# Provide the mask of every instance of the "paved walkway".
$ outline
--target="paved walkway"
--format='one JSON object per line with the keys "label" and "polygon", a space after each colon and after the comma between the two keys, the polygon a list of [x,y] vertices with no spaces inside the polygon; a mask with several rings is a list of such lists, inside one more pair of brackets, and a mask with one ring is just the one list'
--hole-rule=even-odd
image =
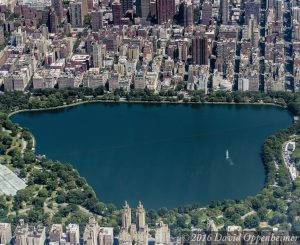
{"label": "paved walkway", "polygon": [[295,140],[294,139],[284,142],[282,149],[282,156],[284,160],[284,163],[288,170],[289,170],[290,176],[293,182],[299,175],[299,172],[297,170],[295,166],[295,164],[291,156],[293,151],[289,151],[287,148],[287,145],[290,143],[295,143]]}

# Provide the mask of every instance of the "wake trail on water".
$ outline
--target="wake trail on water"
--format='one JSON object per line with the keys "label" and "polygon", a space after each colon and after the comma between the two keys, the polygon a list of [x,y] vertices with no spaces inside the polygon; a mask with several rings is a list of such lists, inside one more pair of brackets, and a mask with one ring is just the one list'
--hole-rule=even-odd
{"label": "wake trail on water", "polygon": [[230,159],[226,159],[230,166],[233,166],[234,164],[233,160],[229,158]]}

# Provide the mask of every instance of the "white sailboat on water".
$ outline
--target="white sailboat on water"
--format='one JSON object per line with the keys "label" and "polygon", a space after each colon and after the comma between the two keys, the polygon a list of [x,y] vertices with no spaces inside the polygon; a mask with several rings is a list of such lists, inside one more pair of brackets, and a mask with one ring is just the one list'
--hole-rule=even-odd
{"label": "white sailboat on water", "polygon": [[229,152],[227,148],[226,153],[226,159],[229,159]]}

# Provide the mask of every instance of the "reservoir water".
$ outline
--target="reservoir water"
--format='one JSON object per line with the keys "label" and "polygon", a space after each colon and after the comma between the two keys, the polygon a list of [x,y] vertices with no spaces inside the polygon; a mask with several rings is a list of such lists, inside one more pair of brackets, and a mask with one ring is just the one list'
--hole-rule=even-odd
{"label": "reservoir water", "polygon": [[133,206],[141,199],[146,208],[175,207],[181,205],[194,203],[207,204],[212,200],[221,201],[225,199],[242,198],[255,194],[263,187],[265,178],[265,170],[260,156],[263,144],[266,138],[278,130],[288,127],[292,122],[292,117],[285,109],[262,105],[187,105],[147,104],[119,104],[91,103],[58,110],[17,113],[11,119],[22,126],[30,129],[37,141],[36,152],[40,154],[44,154],[49,158],[72,164],[94,189],[99,199],[106,203],[113,203],[120,207],[126,199]]}

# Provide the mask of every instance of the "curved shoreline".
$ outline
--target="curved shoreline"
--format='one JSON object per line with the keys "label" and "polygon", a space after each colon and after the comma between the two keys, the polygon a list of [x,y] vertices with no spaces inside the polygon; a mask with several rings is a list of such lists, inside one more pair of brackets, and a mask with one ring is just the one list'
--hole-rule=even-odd
{"label": "curved shoreline", "polygon": [[[283,106],[275,103],[268,103],[260,102],[252,103],[244,102],[240,103],[232,102],[186,102],[179,101],[181,102],[159,101],[129,101],[121,100],[123,101],[105,100],[88,100],[84,101],[80,101],[55,107],[44,108],[28,109],[17,110],[10,113],[8,115],[9,118],[14,115],[18,113],[27,112],[39,112],[56,110],[74,107],[79,105],[96,103],[103,104],[112,104],[116,105],[121,104],[141,104],[164,105],[162,104],[171,105],[186,105],[190,106],[197,105],[231,105],[235,106],[238,105],[243,106],[247,105],[254,106],[273,106],[277,108],[287,109],[287,106]],[[29,131],[32,137],[33,143],[33,150],[36,148],[37,144],[36,140],[32,132]],[[255,195],[265,188],[269,187],[264,183],[262,187]],[[292,120],[292,115],[288,109],[287,111],[290,115]],[[267,175],[263,176],[266,180]],[[243,200],[246,198],[242,198],[239,200]],[[59,113],[64,113],[64,110]],[[19,124],[18,126],[22,128]]]}
{"label": "curved shoreline", "polygon": [[[298,115],[292,109],[287,106],[290,102],[293,102],[292,98],[284,101],[287,103],[279,103],[282,101],[277,101],[277,97],[273,98],[273,103],[264,103],[263,100],[259,100],[256,102],[243,102],[239,103],[233,102],[207,102],[209,101],[201,102],[193,102],[173,101],[164,100],[168,98],[162,98],[161,97],[162,101],[127,101],[123,96],[119,101],[110,99],[108,100],[103,100],[101,96],[100,99],[89,97],[91,98],[85,98],[86,100],[81,101],[75,100],[69,104],[64,103],[60,106],[43,108],[31,109],[18,109],[18,106],[14,106],[6,107],[7,108],[4,112],[8,119],[12,120],[10,117],[18,113],[25,112],[44,111],[57,110],[71,107],[83,104],[93,103],[97,103],[102,104],[109,103],[113,104],[110,106],[117,106],[117,104],[125,103],[132,104],[151,104],[159,106],[165,103],[167,107],[172,105],[182,104],[187,106],[185,107],[192,107],[198,104],[199,108],[203,105],[243,105],[263,105],[279,107],[283,108],[287,110],[291,117],[291,125],[287,128],[282,130],[284,134],[288,134],[288,132],[284,132],[290,128],[295,130],[296,124],[292,122],[293,116]],[[244,207],[252,210],[252,207],[248,205],[246,201],[249,197],[258,198],[261,196],[265,196],[264,190],[272,191],[272,181],[276,181],[275,178],[278,171],[267,171],[272,170],[273,162],[267,162],[263,161],[263,165],[265,170],[265,181],[262,188],[252,195],[247,197],[238,199]],[[195,211],[200,207],[204,210],[212,208],[206,204],[202,204],[196,203],[196,206],[191,209],[191,211]],[[179,214],[175,210],[174,217],[175,221],[171,223],[177,227],[181,232],[183,228],[175,224]],[[115,220],[115,213],[108,213],[107,216],[108,220]],[[266,145],[272,149],[273,143],[265,143],[268,141],[265,141],[263,147]],[[37,143],[34,138],[33,134],[29,131],[33,138],[33,146],[36,147]],[[219,207],[223,207],[226,205],[226,201],[222,200]],[[218,207],[211,207],[219,211],[223,214],[225,212]],[[213,215],[208,211],[204,213],[211,215],[218,220],[219,220],[218,216]],[[30,103],[28,103],[22,108],[26,108],[30,107]],[[62,110],[58,113],[66,113],[68,110]],[[96,203],[101,202],[98,197],[96,197]],[[223,220],[220,220],[222,227],[224,226]],[[275,137],[279,131],[271,135]],[[274,156],[274,152],[272,150],[270,155]],[[169,212],[173,212],[175,209],[171,208]],[[94,189],[87,183],[86,183],[89,188]],[[287,189],[285,185],[279,187]],[[187,206],[192,204],[185,204],[182,206]],[[286,190],[290,193],[293,192],[290,190]],[[228,220],[230,218],[226,218],[224,222]],[[117,212],[119,211],[119,207],[117,207]],[[284,213],[287,217],[288,213]],[[191,218],[188,212],[188,217]],[[63,163],[57,162],[61,165]],[[75,168],[71,165],[73,170]],[[201,224],[205,222],[202,220]],[[257,228],[261,226],[258,224]],[[21,128],[17,123],[16,125]],[[105,202],[102,204],[107,205]],[[37,155],[34,151],[33,147],[33,152]],[[280,136],[278,140],[280,141]],[[267,178],[270,177],[270,180]],[[154,211],[157,212],[157,209]],[[263,220],[266,222],[266,219]],[[262,155],[264,154],[262,151]]]}
{"label": "curved shoreline", "polygon": [[182,102],[159,101],[124,101],[102,100],[86,100],[88,101],[83,101],[75,102],[71,104],[61,105],[61,106],[45,108],[25,109],[18,110],[11,112],[8,114],[8,118],[16,114],[23,112],[45,111],[48,111],[61,109],[78,106],[79,105],[93,103],[111,103],[115,104],[122,103],[143,104],[174,104],[193,105],[197,104],[202,105],[206,104],[211,105],[258,105],[262,106],[263,105],[279,107],[287,109],[287,106],[283,106],[275,103],[271,103],[257,102],[258,103],[251,102],[253,103],[243,102],[240,103],[232,102]]}

